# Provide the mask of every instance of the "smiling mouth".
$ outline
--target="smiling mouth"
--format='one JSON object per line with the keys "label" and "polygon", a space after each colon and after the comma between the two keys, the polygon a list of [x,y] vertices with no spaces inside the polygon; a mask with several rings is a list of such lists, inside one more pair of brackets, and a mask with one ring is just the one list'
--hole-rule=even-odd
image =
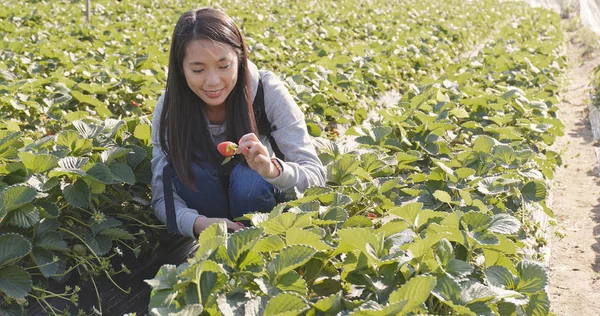
{"label": "smiling mouth", "polygon": [[217,90],[204,90],[205,93],[208,97],[213,98],[219,97],[224,90],[224,88]]}

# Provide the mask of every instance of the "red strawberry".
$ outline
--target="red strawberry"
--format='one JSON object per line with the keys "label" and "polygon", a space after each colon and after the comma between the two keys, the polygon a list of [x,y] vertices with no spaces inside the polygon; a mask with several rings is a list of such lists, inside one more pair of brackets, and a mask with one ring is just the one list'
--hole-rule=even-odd
{"label": "red strawberry", "polygon": [[131,101],[132,106],[137,107],[141,107],[141,104],[135,101]]}
{"label": "red strawberry", "polygon": [[374,220],[376,217],[376,215],[374,213],[370,212],[367,214],[367,216],[370,220]]}
{"label": "red strawberry", "polygon": [[222,156],[226,157],[230,157],[234,155],[236,150],[238,146],[237,144],[229,141],[225,141],[218,144],[217,149]]}

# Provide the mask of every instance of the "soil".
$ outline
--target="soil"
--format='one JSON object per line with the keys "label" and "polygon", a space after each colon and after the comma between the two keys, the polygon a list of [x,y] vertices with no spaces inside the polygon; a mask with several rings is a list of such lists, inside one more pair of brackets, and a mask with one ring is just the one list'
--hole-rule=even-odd
{"label": "soil", "polygon": [[[596,150],[600,143],[594,140],[588,115],[589,111],[590,79],[595,66],[600,64],[600,52],[595,52],[596,58],[584,60],[581,56],[585,49],[582,43],[574,43],[568,41],[568,60],[570,67],[568,74],[568,83],[558,115],[565,125],[564,135],[557,140],[555,149],[562,153],[563,165],[556,170],[552,188],[553,199],[552,208],[555,213],[558,231],[565,234],[563,238],[556,233],[551,237],[550,275],[550,290],[551,312],[560,315],[600,315],[600,172],[596,155]],[[566,34],[571,40],[574,34]]]}

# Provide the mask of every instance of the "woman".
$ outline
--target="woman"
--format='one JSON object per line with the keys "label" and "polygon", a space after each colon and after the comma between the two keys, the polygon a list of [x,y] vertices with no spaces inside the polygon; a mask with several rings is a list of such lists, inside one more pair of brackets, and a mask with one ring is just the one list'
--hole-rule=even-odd
{"label": "woman", "polygon": [[[205,8],[184,13],[176,24],[171,45],[166,91],[159,99],[153,115],[152,202],[156,215],[163,223],[167,222],[167,207],[164,183],[169,187],[171,182],[163,182],[163,169],[168,163],[172,170],[173,198],[177,231],[192,238],[214,222],[225,221],[229,230],[239,230],[242,226],[230,220],[250,212],[269,212],[276,204],[277,198],[283,193],[325,183],[325,171],[317,156],[308,134],[303,114],[281,81],[271,72],[258,70],[248,59],[246,45],[239,30],[232,19],[219,10]],[[271,125],[271,136],[285,157],[285,161],[274,157],[273,149],[266,136],[258,134],[252,104],[258,91],[263,92],[265,114]],[[223,160],[216,148],[219,143],[227,140],[239,144],[236,154],[241,158],[221,165]]]}

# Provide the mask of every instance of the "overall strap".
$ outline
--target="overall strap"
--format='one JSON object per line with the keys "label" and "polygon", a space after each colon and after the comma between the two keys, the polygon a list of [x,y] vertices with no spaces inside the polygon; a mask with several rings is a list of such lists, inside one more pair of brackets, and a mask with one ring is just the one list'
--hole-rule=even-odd
{"label": "overall strap", "polygon": [[169,162],[163,167],[163,181],[164,195],[164,199],[166,210],[166,216],[168,232],[171,233],[178,233],[179,231],[177,226],[174,202],[172,183],[172,171]]}
{"label": "overall strap", "polygon": [[[261,135],[266,135],[271,145],[272,149],[278,159],[284,160],[284,156],[277,144],[275,140],[271,135],[272,128],[266,114],[264,98],[264,90],[262,82],[262,79],[259,79],[258,85],[257,92],[253,105],[255,120],[258,131]],[[276,130],[276,126],[273,126],[273,130]]]}

